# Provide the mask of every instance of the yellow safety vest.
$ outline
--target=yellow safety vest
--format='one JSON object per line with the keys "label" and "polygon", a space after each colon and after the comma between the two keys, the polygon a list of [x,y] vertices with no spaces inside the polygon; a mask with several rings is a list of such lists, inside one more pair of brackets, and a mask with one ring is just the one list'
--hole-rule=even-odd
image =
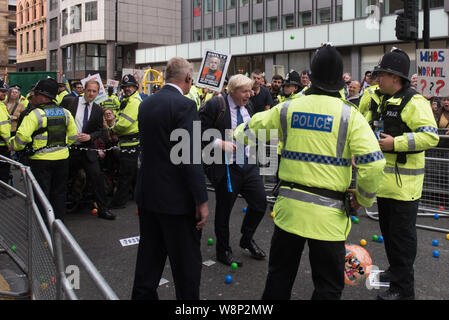
{"label": "yellow safety vest", "polygon": [[47,146],[48,136],[48,132],[46,131],[33,137],[33,134],[38,130],[42,128],[47,128],[47,122],[48,116],[44,110],[40,108],[33,109],[24,117],[20,126],[17,130],[16,135],[12,140],[13,149],[17,151],[23,150],[28,143],[32,143],[32,150],[39,150],[29,157],[30,159],[39,160],[58,160],[67,159],[69,156],[69,152],[68,147],[76,141],[77,137],[77,131],[74,119],[70,112],[68,110],[59,107],[58,109],[61,110],[61,115],[65,116],[66,132],[66,136],[65,140],[66,146],[59,146],[44,148]]}
{"label": "yellow safety vest", "polygon": [[57,95],[55,100],[54,100],[57,105],[61,105],[60,104],[65,96],[70,93],[66,90],[63,91]]}
{"label": "yellow safety vest", "polygon": [[[370,103],[374,103],[378,106],[380,101],[380,97],[377,95],[376,91],[379,87],[378,85],[374,85],[369,87],[365,88],[364,92],[360,100],[358,108],[361,113],[366,117],[370,107]],[[373,100],[373,102],[370,101]]]}
{"label": "yellow safety vest", "polygon": [[1,100],[0,102],[0,146],[8,146],[11,134],[11,122],[9,114],[6,106]]}
{"label": "yellow safety vest", "polygon": [[[361,205],[368,207],[373,204],[381,178],[385,160],[374,135],[370,127],[357,110],[341,98],[312,94],[290,101],[284,102],[265,112],[255,114],[250,121],[237,127],[234,132],[234,137],[239,141],[256,143],[261,133],[259,129],[277,129],[277,133],[283,144],[282,156],[279,169],[279,178],[283,181],[344,193],[351,185],[352,171],[352,155],[357,165],[357,177],[356,198]],[[274,208],[275,213],[274,222],[278,227],[286,231],[303,237],[327,241],[344,241],[349,233],[351,220],[343,210],[343,201],[321,196],[295,188],[281,186]],[[271,130],[265,132],[265,139],[270,139]]]}
{"label": "yellow safety vest", "polygon": [[201,97],[199,91],[199,90],[196,86],[192,85],[188,94],[187,94],[184,96],[192,100],[196,103],[197,109],[198,111],[201,106]]}
{"label": "yellow safety vest", "polygon": [[119,139],[118,143],[119,147],[126,147],[139,145],[139,139],[138,132],[139,134],[138,123],[138,112],[140,104],[142,100],[140,96],[138,90],[135,93],[128,97],[123,97],[122,103],[126,104],[123,109],[120,110],[116,120],[115,126],[111,128],[112,132],[118,135]]}
{"label": "yellow safety vest", "polygon": [[117,116],[119,112],[120,105],[120,101],[118,97],[117,96],[113,94],[114,95],[108,95],[107,100],[101,103],[102,108],[111,108],[115,116]]}
{"label": "yellow safety vest", "polygon": [[[424,152],[406,154],[406,164],[397,163],[397,154],[384,152],[386,163],[383,176],[378,193],[378,197],[388,198],[403,201],[413,201],[421,198],[425,171],[425,156]],[[403,122],[410,128],[411,132],[406,132],[399,136],[394,137],[394,152],[420,151],[424,151],[437,145],[439,141],[438,131],[430,104],[422,95],[415,94],[405,106],[400,115]],[[403,98],[394,96],[384,102],[384,96],[380,96],[379,111],[382,105],[386,108],[389,106],[399,106]],[[371,121],[373,111],[369,110],[366,117],[367,121]]]}

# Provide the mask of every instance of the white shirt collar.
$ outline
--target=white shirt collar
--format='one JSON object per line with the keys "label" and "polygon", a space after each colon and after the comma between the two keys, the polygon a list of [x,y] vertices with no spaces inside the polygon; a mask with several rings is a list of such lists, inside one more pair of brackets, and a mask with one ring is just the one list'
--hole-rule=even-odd
{"label": "white shirt collar", "polygon": [[168,85],[172,86],[178,90],[181,94],[182,95],[184,95],[182,89],[178,86],[176,84],[170,83],[166,83],[166,85]]}

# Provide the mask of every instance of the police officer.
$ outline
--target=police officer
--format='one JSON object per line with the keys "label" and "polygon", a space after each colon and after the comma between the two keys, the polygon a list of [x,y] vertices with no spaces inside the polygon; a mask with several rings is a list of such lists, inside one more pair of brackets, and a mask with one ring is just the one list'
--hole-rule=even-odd
{"label": "police officer", "polygon": [[120,105],[120,101],[118,97],[114,94],[114,87],[112,86],[108,86],[107,89],[108,94],[107,96],[107,100],[106,100],[100,104],[103,109],[108,108],[110,108],[113,112],[115,116],[117,116],[119,112]]}
{"label": "police officer", "polygon": [[363,94],[360,99],[359,107],[359,111],[366,117],[367,114],[370,108],[370,104],[374,104],[377,106],[379,105],[381,93],[380,93],[375,72],[377,65],[371,73],[371,86],[367,87],[363,90]]}
{"label": "police officer", "polygon": [[197,107],[197,109],[198,111],[201,106],[202,102],[201,99],[201,95],[198,88],[194,85],[192,85],[189,91],[185,96],[186,97],[194,101]]}
{"label": "police officer", "polygon": [[385,273],[380,275],[383,282],[389,280],[390,286],[388,290],[378,295],[378,299],[383,300],[414,299],[414,275],[413,266],[416,255],[417,247],[416,220],[419,200],[421,196],[424,178],[425,156],[424,151],[437,145],[439,140],[436,124],[429,102],[422,96],[410,87],[410,81],[408,77],[410,62],[408,55],[400,49],[393,48],[391,52],[385,54],[375,72],[378,80],[381,95],[379,105],[373,104],[366,118],[379,137],[379,145],[385,156],[387,162],[377,197],[380,229],[384,238],[385,249],[390,266]]}
{"label": "police officer", "polygon": [[[311,299],[339,299],[344,287],[345,241],[351,228],[351,220],[348,212],[351,206],[356,210],[360,205],[368,207],[373,203],[385,162],[377,142],[368,124],[354,107],[341,98],[340,91],[345,85],[342,79],[343,62],[340,53],[331,45],[325,45],[316,52],[311,64],[311,86],[302,97],[276,106],[268,111],[256,115],[247,123],[239,126],[233,133],[237,140],[244,138],[245,143],[257,140],[262,129],[277,129],[279,139],[283,141],[282,157],[279,172],[281,183],[274,209],[274,218],[275,228],[271,242],[268,274],[262,299],[289,299],[299,265],[305,242],[308,242],[313,284],[315,288]],[[347,191],[351,181],[351,159],[353,155],[357,166],[357,190]],[[353,195],[351,201],[347,198],[349,193]]]}
{"label": "police officer", "polygon": [[[34,93],[30,98],[30,102],[33,107],[28,110],[17,130],[16,135],[12,141],[13,148],[17,151],[22,150],[27,146],[30,166],[35,177],[40,186],[52,205],[56,218],[63,220],[66,211],[66,207],[65,203],[67,191],[67,184],[69,169],[69,153],[68,146],[75,142],[77,137],[77,132],[75,122],[72,116],[68,110],[58,107],[53,100],[55,99],[58,91],[58,84],[52,77],[39,81],[34,89]],[[42,218],[46,219],[45,214]]]}
{"label": "police officer", "polygon": [[[9,143],[11,132],[11,122],[9,114],[6,106],[4,103],[8,90],[8,85],[4,81],[0,80],[0,155],[7,157],[10,157]],[[0,180],[8,183],[10,176],[10,164],[0,161]]]}
{"label": "police officer", "polygon": [[297,71],[292,71],[287,74],[287,75],[282,86],[282,92],[279,96],[278,94],[278,99],[279,103],[285,102],[286,101],[295,99],[301,95],[300,90],[298,90],[302,87],[301,83],[301,79]]}
{"label": "police officer", "polygon": [[137,171],[137,163],[139,152],[139,147],[138,112],[139,106],[142,101],[138,91],[138,84],[136,80],[132,75],[128,74],[123,77],[121,85],[124,93],[115,125],[110,129],[115,139],[118,139],[118,145],[121,151],[119,157],[120,164],[119,171],[119,177],[117,189],[109,208],[116,209],[124,208],[129,198],[130,187],[133,186]]}
{"label": "police officer", "polygon": [[63,83],[58,83],[58,92],[55,98],[55,101],[57,105],[61,105],[60,104],[65,96],[69,94],[70,94],[67,89],[65,84]]}

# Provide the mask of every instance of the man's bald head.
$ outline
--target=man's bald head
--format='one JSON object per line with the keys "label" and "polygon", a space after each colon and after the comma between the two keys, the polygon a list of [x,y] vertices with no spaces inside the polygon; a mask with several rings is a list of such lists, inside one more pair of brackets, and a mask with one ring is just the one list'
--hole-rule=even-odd
{"label": "man's bald head", "polygon": [[356,95],[360,93],[361,88],[361,84],[357,81],[351,81],[348,87],[349,98]]}

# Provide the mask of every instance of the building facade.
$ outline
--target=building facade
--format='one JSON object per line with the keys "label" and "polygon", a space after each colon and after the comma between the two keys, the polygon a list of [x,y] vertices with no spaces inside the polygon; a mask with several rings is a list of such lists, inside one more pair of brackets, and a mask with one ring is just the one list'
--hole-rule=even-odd
{"label": "building facade", "polygon": [[16,35],[15,31],[16,25],[16,0],[0,0],[0,78],[3,78],[3,76],[7,71],[11,72],[16,71]]}
{"label": "building facade", "polygon": [[46,32],[46,0],[17,0],[16,25],[17,57],[17,71],[21,72],[34,71],[46,71]]}
{"label": "building facade", "polygon": [[[412,61],[410,73],[415,72],[415,50],[424,46],[421,40],[414,42],[403,42],[396,39],[395,32],[396,10],[403,8],[403,1],[397,0],[184,0],[183,5],[181,42],[175,45],[141,49],[136,51],[136,64],[142,68],[152,67],[163,71],[165,63],[173,56],[181,56],[193,62],[194,68],[198,71],[204,50],[209,49],[226,52],[233,55],[228,71],[229,75],[240,73],[248,73],[256,69],[265,71],[267,80],[277,73],[283,76],[291,70],[301,71],[309,68],[314,51],[323,43],[332,42],[343,55],[345,72],[351,73],[354,79],[362,80],[365,71],[370,70],[378,63],[380,57],[394,46],[399,47],[408,53]],[[448,18],[449,0],[430,0],[430,27],[431,47],[448,48],[449,22]],[[420,14],[419,29],[423,27],[423,14],[421,9]]]}
{"label": "building facade", "polygon": [[[130,0],[62,0],[48,0],[48,40],[47,71],[58,71],[68,79],[80,79],[85,77],[89,74],[100,73],[102,78],[119,79],[123,68],[133,69],[135,65],[135,53],[137,49],[155,46],[175,44],[181,42],[181,0],[152,1]],[[117,51],[117,59],[114,58]],[[118,9],[116,16],[116,5]]]}

